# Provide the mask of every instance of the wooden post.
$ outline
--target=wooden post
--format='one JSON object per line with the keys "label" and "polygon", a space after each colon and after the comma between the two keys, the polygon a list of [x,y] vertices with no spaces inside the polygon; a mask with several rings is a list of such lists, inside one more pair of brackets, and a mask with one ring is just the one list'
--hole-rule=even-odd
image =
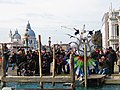
{"label": "wooden post", "polygon": [[[40,75],[41,80],[42,78],[42,67],[41,54],[41,37],[42,36],[38,35],[38,46],[39,58],[39,65]],[[42,90],[43,88],[43,83],[44,82],[40,81],[40,86]]]}
{"label": "wooden post", "polygon": [[6,61],[4,55],[4,48],[2,43],[2,73],[1,80],[1,84],[2,88],[5,87],[5,82],[2,80],[5,76],[6,78]]}
{"label": "wooden post", "polygon": [[87,47],[85,41],[84,42],[84,75],[85,83],[85,87],[87,87]]}
{"label": "wooden post", "polygon": [[70,54],[70,70],[71,82],[71,89],[74,90],[75,90],[75,79],[74,66],[74,61],[73,56],[74,55]]}
{"label": "wooden post", "polygon": [[[53,72],[52,75],[54,79],[55,75],[55,45],[53,45],[53,70],[52,68]],[[53,83],[53,87],[55,85],[54,81]]]}

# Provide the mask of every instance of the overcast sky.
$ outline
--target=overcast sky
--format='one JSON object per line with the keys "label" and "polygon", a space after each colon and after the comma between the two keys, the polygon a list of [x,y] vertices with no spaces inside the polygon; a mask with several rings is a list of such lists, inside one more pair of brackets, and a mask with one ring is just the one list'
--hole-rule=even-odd
{"label": "overcast sky", "polygon": [[102,18],[104,14],[104,13],[109,11],[109,8],[112,1],[112,8],[118,10],[120,7],[120,0],[0,0],[0,42],[6,41],[6,43],[9,39],[9,31],[12,30],[14,34],[16,27],[21,35],[24,33],[27,24],[29,19],[29,21],[31,25],[31,27],[34,31],[36,35],[36,38],[38,38],[38,35],[41,35],[43,44],[48,44],[48,37],[51,37],[52,41],[52,43],[58,43],[61,41],[64,43],[69,43],[71,39],[66,35],[67,33],[72,34],[75,32],[71,30],[66,28],[61,28],[61,26],[65,26],[69,28],[73,28],[82,29],[82,28],[85,23],[86,27],[85,28],[89,30],[97,30],[101,29],[102,23]]}

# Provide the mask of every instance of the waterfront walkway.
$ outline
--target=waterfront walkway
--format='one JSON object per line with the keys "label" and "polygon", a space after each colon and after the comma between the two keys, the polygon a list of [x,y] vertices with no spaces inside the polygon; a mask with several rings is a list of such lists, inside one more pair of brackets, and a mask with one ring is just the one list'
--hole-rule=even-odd
{"label": "waterfront walkway", "polygon": [[[13,71],[11,67],[9,67],[8,72],[8,76],[17,76],[17,67],[15,67],[15,71],[14,69]],[[115,75],[117,74],[118,74],[118,66],[116,65],[114,65],[114,69]],[[0,69],[0,77],[1,75],[1,67]],[[117,75],[117,76],[118,76],[118,75]]]}
{"label": "waterfront walkway", "polygon": [[[114,70],[115,74],[110,75],[112,76],[107,76],[105,79],[105,84],[120,84],[120,74],[118,74],[118,68],[116,64]],[[15,66],[15,71],[14,69],[13,71],[11,67],[9,67],[8,72],[8,76],[17,76],[17,68]],[[1,79],[1,68],[0,70],[0,81]],[[39,75],[38,77],[35,79],[39,79]],[[94,75],[92,76],[91,74],[92,78]],[[88,78],[90,78],[89,76]]]}
{"label": "waterfront walkway", "polygon": [[[17,76],[17,67],[15,67],[15,70],[12,70],[12,67],[9,67],[8,72],[8,76]],[[118,67],[115,63],[114,67],[114,71],[115,75],[117,74],[118,74]],[[1,75],[1,67],[0,69],[0,77]],[[52,66],[52,65],[51,64],[51,66]],[[117,75],[117,76],[118,76],[118,75]]]}
{"label": "waterfront walkway", "polygon": [[[8,72],[8,76],[17,76],[17,67],[15,67],[15,70],[12,70],[12,67],[9,67]],[[0,67],[0,75],[0,77],[2,73],[1,72],[2,71]]]}

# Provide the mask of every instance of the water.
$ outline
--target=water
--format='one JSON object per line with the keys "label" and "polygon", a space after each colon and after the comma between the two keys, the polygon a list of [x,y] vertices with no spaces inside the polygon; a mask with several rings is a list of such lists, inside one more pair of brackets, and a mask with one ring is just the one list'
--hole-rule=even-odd
{"label": "water", "polygon": [[[30,89],[32,90],[35,89],[39,89],[40,87],[39,83],[6,83],[6,86],[9,87],[15,88],[15,90],[23,90],[28,89],[26,90]],[[44,89],[52,88],[56,89],[57,88],[61,88],[61,87],[65,89],[68,88],[69,89],[71,87],[67,86],[62,86],[64,85],[59,83],[58,85],[58,83],[54,85],[56,86],[54,86],[50,83],[44,83],[43,85]]]}
{"label": "water", "polygon": [[[35,89],[39,90],[40,86],[39,83],[7,83],[6,86],[8,87],[12,87],[16,89],[14,90],[26,90],[24,89],[31,90],[35,90]],[[76,86],[76,90],[120,90],[120,85],[105,85],[97,87],[92,87],[84,88],[83,86],[77,87]],[[51,86],[53,85],[50,83],[45,83],[44,86],[44,88],[47,88],[45,89],[50,88],[55,88],[53,89],[58,88],[62,88],[60,87],[67,89],[71,88],[69,87],[71,86],[65,86],[62,84],[55,84],[55,86]]]}

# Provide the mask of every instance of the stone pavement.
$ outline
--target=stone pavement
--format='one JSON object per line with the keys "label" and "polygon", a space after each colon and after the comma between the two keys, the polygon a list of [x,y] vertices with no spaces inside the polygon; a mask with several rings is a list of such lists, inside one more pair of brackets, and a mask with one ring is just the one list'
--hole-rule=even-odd
{"label": "stone pavement", "polygon": [[[15,67],[15,70],[12,70],[12,67],[9,67],[8,72],[8,76],[17,76],[17,67]],[[118,74],[118,67],[115,63],[114,68],[115,75],[116,74]],[[1,67],[0,69],[0,77],[1,75]]]}
{"label": "stone pavement", "polygon": [[[8,71],[8,76],[17,76],[17,68],[16,66],[14,70],[13,71],[11,66],[10,68],[9,66]],[[2,70],[0,68],[0,77],[2,73],[1,72]]]}

